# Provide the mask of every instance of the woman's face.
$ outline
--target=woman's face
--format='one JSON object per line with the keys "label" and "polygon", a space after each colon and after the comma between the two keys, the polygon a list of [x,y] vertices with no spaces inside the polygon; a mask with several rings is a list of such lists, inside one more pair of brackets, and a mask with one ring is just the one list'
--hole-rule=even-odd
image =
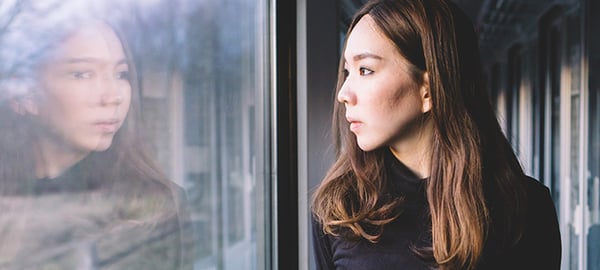
{"label": "woman's face", "polygon": [[365,151],[370,151],[383,146],[389,146],[393,148],[408,148],[418,137],[422,125],[423,113],[430,109],[425,104],[427,98],[422,96],[424,89],[414,81],[410,75],[408,62],[401,56],[392,42],[381,33],[371,17],[367,14],[357,24],[348,37],[344,53],[345,67],[347,76],[337,96],[338,101],[345,104],[346,111],[345,115],[350,129],[356,136],[359,147]]}
{"label": "woman's face", "polygon": [[116,133],[123,123],[128,112],[131,100],[131,87],[128,76],[129,69],[121,42],[112,29],[104,23],[96,23],[81,27],[50,52],[39,71],[39,86],[34,95],[35,108],[33,112],[34,116],[41,125],[45,136],[60,146],[82,152],[103,151],[109,148]]}

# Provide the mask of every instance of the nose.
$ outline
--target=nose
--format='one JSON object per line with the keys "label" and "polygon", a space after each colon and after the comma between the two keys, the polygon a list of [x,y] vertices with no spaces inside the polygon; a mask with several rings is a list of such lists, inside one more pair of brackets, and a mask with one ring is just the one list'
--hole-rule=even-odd
{"label": "nose", "polygon": [[338,92],[337,97],[338,102],[343,103],[347,105],[355,105],[356,103],[356,96],[352,90],[350,89],[349,82],[350,81],[346,80],[341,87]]}
{"label": "nose", "polygon": [[111,76],[105,76],[101,85],[100,84],[101,89],[101,93],[100,101],[101,105],[105,106],[112,105],[120,105],[123,101],[123,89],[119,85],[118,80],[110,77]]}

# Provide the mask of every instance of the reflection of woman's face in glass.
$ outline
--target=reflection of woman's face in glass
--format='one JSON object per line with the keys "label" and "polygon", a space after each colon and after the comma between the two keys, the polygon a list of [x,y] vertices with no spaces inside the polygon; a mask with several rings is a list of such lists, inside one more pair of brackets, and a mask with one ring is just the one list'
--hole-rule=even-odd
{"label": "reflection of woman's face in glass", "polygon": [[110,27],[104,24],[99,23],[83,26],[67,37],[60,45],[53,49],[42,65],[39,71],[39,98],[36,98],[37,111],[35,114],[47,136],[60,146],[80,152],[103,151],[110,147],[114,136],[123,123],[129,109],[131,98],[131,87],[128,76],[128,66],[123,48],[119,39]]}

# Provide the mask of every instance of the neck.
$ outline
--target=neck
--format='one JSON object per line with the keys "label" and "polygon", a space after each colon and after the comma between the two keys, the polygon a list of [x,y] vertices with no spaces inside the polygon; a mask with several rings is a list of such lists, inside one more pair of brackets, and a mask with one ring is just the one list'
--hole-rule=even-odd
{"label": "neck", "polygon": [[66,145],[59,143],[54,140],[47,138],[42,138],[38,140],[37,147],[37,153],[35,157],[36,171],[36,178],[55,178],[61,175],[62,173],[87,156],[89,152],[82,151]]}
{"label": "neck", "polygon": [[420,130],[420,132],[411,138],[390,146],[390,149],[394,156],[414,173],[418,177],[422,179],[430,176],[431,172],[431,151],[433,128],[433,121],[427,120],[424,125]]}

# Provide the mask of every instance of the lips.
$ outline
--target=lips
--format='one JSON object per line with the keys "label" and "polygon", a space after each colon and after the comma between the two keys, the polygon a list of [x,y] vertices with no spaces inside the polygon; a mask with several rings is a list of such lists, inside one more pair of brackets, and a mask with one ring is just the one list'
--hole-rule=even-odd
{"label": "lips", "polygon": [[346,117],[347,120],[350,124],[350,129],[352,132],[356,132],[363,124],[363,123],[351,117]]}
{"label": "lips", "polygon": [[117,119],[107,119],[105,120],[100,120],[93,123],[93,126],[97,128],[99,130],[104,133],[116,133],[120,126],[120,121]]}

